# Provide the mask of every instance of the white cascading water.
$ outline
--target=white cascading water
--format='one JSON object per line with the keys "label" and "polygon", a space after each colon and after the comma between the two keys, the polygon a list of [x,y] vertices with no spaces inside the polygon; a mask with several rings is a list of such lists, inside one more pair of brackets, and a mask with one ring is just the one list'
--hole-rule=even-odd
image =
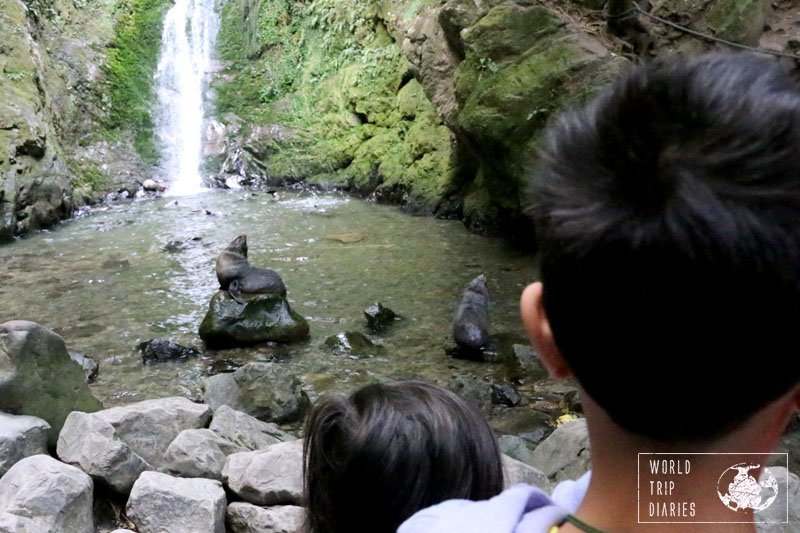
{"label": "white cascading water", "polygon": [[156,131],[163,150],[162,169],[164,180],[169,183],[168,195],[186,195],[204,191],[200,172],[204,112],[204,95],[207,85],[206,75],[209,69],[219,26],[219,18],[214,5],[214,0],[176,0],[174,6],[166,14],[162,36],[162,48],[156,76],[158,107]]}

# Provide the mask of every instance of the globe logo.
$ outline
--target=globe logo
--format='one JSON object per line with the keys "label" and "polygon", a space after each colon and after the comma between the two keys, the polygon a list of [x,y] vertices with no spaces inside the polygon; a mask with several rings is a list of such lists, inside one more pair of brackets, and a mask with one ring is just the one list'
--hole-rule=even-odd
{"label": "globe logo", "polygon": [[733,511],[747,510],[760,511],[767,509],[776,499],[779,492],[777,480],[768,470],[763,471],[767,476],[766,480],[759,483],[748,471],[760,468],[760,464],[738,463],[726,469],[718,479],[717,488],[718,495],[723,504]]}

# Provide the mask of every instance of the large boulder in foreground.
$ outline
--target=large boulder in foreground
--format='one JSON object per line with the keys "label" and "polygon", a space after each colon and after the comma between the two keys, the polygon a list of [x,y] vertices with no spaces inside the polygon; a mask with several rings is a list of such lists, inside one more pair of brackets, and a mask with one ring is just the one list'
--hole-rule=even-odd
{"label": "large boulder in foreground", "polygon": [[20,532],[51,532],[94,533],[94,528],[92,512],[93,494],[93,484],[91,478],[79,469],[62,463],[46,455],[35,455],[24,459],[15,464],[0,480],[0,532],[5,528],[9,531]]}
{"label": "large boulder in foreground", "polygon": [[191,479],[177,478],[155,472],[144,472],[133,487],[127,506],[128,517],[136,524],[139,533],[225,533],[224,521],[227,502],[225,493],[219,481],[195,478]]}
{"label": "large boulder in foreground", "polygon": [[15,416],[0,412],[0,478],[17,462],[26,457],[47,453],[47,435],[50,429],[50,425],[40,418],[28,416]]}
{"label": "large boulder in foreground", "polygon": [[306,339],[309,333],[308,323],[303,317],[291,309],[286,299],[274,293],[242,295],[243,303],[238,302],[226,291],[218,291],[212,298],[206,315],[199,328],[199,335],[208,346],[219,347],[249,345],[268,341],[281,342],[291,342]]}
{"label": "large boulder in foreground", "polygon": [[301,505],[303,498],[303,482],[302,465],[303,443],[299,440],[272,445],[264,450],[239,453],[229,456],[223,470],[223,478],[229,489],[240,498],[250,503],[258,505]]}
{"label": "large boulder in foreground", "polygon": [[58,440],[57,453],[62,461],[77,466],[119,493],[127,493],[142,472],[164,466],[167,451],[170,445],[183,430],[204,428],[212,413],[207,405],[193,403],[185,398],[173,397],[145,401],[109,409],[90,414],[78,412],[71,413],[65,423]]}
{"label": "large boulder in foreground", "polygon": [[10,321],[0,325],[0,410],[11,414],[35,416],[46,421],[52,428],[48,436],[48,445],[54,447],[59,433],[68,414],[73,411],[92,412],[102,408],[102,403],[92,395],[87,385],[82,367],[70,357],[63,339],[51,331],[33,322],[27,321]]}
{"label": "large boulder in foreground", "polygon": [[244,365],[232,373],[219,374],[208,378],[205,383],[205,400],[214,410],[224,405],[248,414],[262,421],[281,423],[299,420],[303,416],[310,404],[307,394],[302,390],[300,379],[278,363],[255,362]]}
{"label": "large boulder in foreground", "polygon": [[589,470],[591,455],[588,429],[585,417],[563,423],[555,431],[538,445],[534,451],[531,460],[531,465],[540,470],[551,480],[557,482],[567,479],[577,479]]}

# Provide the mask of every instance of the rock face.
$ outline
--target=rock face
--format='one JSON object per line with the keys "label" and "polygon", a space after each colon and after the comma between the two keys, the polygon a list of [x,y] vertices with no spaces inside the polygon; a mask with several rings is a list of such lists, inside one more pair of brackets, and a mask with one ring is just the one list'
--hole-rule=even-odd
{"label": "rock face", "polygon": [[16,526],[20,529],[8,529],[12,531],[29,531],[25,526],[32,526],[30,531],[94,533],[92,512],[93,486],[90,477],[78,469],[62,463],[46,455],[35,455],[24,459],[15,464],[0,480],[0,531],[3,527]]}
{"label": "rock face", "polygon": [[226,496],[220,482],[206,479],[182,479],[155,472],[144,472],[134,485],[127,506],[127,515],[136,525],[139,533],[159,533],[163,532],[178,533],[225,533],[224,523],[226,507]]}
{"label": "rock face", "polygon": [[50,429],[50,425],[42,419],[30,416],[15,416],[0,412],[0,478],[18,461],[26,457],[47,453],[47,434]]}
{"label": "rock face", "polygon": [[57,436],[68,414],[73,411],[91,412],[102,408],[102,404],[89,391],[82,368],[70,358],[63,339],[40,325],[26,321],[12,321],[0,324],[0,410],[10,413],[35,416],[45,420],[52,428],[48,436],[48,446],[55,446]]}
{"label": "rock face", "polygon": [[281,342],[292,342],[307,338],[309,331],[308,324],[304,318],[292,310],[285,298],[273,293],[242,295],[243,303],[238,302],[226,291],[218,291],[212,298],[208,311],[199,328],[199,335],[207,345],[217,347],[246,345],[270,341]]}
{"label": "rock face", "polygon": [[204,428],[210,418],[211,410],[207,405],[195,404],[184,398],[167,398],[147,401],[88,414],[77,412],[70,414],[58,439],[57,454],[62,461],[77,466],[119,493],[127,493],[140,474],[144,471],[163,466],[166,453],[170,445],[183,430]]}
{"label": "rock face", "polygon": [[[117,79],[110,82],[104,75],[107,55],[126,46],[115,37],[115,29],[131,29],[131,6],[116,2],[100,3],[48,2],[9,0],[3,3],[4,31],[0,90],[5,96],[0,108],[0,242],[8,241],[13,236],[48,227],[71,215],[75,204],[89,200],[96,194],[131,186],[139,176],[147,172],[147,167],[135,152],[129,126],[122,125],[115,133],[116,141],[96,140],[118,102],[109,102],[108,87],[131,81]],[[117,27],[117,17],[128,20]]]}
{"label": "rock face", "polygon": [[301,505],[303,496],[302,461],[302,441],[297,441],[275,444],[263,450],[233,454],[228,458],[223,471],[223,477],[229,489],[239,497],[247,502],[258,505]]}
{"label": "rock face", "polygon": [[589,445],[589,437],[585,418],[565,422],[535,448],[531,461],[532,465],[546,474],[548,478],[556,482],[566,479],[577,479],[590,469],[591,452]]}
{"label": "rock face", "polygon": [[245,365],[232,373],[220,374],[208,378],[205,383],[205,400],[214,410],[224,405],[253,416],[261,421],[282,423],[300,419],[308,408],[310,403],[307,394],[302,390],[300,380],[278,363],[265,363],[257,362]]}
{"label": "rock face", "polygon": [[305,514],[305,509],[299,506],[281,505],[265,508],[242,502],[234,502],[229,505],[226,514],[226,524],[230,533],[300,533],[304,532]]}

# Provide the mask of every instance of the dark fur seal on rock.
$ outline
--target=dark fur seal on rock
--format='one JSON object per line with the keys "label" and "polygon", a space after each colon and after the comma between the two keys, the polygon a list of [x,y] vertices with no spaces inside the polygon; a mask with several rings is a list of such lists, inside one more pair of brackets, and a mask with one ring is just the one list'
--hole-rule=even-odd
{"label": "dark fur seal on rock", "polygon": [[282,297],[286,297],[286,287],[278,274],[271,270],[254,267],[249,264],[247,257],[248,252],[246,235],[240,235],[229,244],[218,256],[216,262],[216,274],[222,290],[226,290],[235,299],[241,303],[241,293],[249,294],[273,292],[278,294]]}
{"label": "dark fur seal on rock", "polygon": [[489,331],[489,298],[485,275],[481,274],[470,282],[464,292],[460,303],[455,314],[453,325],[453,336],[457,345],[463,349],[471,351],[479,351],[486,347],[490,340]]}

